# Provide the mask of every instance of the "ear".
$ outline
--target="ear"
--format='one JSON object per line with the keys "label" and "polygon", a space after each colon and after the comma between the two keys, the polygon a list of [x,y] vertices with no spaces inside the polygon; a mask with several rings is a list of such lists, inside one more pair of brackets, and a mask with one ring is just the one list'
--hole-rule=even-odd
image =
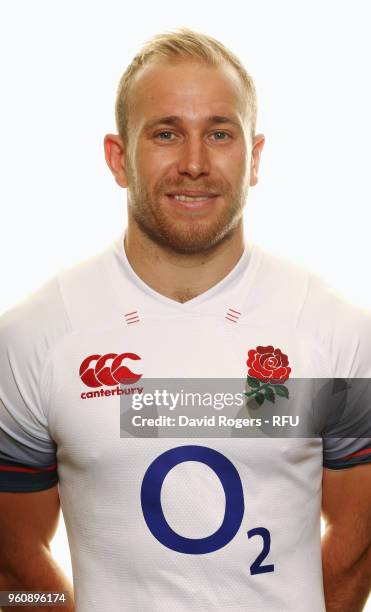
{"label": "ear", "polygon": [[107,134],[104,138],[104,148],[106,161],[118,185],[124,188],[128,187],[128,182],[125,167],[125,148],[121,139],[120,136],[112,134]]}
{"label": "ear", "polygon": [[258,181],[258,173],[260,161],[260,156],[265,142],[265,138],[263,134],[259,134],[254,137],[253,144],[251,160],[250,179],[250,186],[256,185]]}

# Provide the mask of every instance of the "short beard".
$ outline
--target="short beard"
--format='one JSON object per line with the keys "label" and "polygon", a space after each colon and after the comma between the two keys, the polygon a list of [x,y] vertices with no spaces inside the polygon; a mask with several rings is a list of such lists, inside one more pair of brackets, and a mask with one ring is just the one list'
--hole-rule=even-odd
{"label": "short beard", "polygon": [[221,193],[229,204],[211,222],[199,221],[190,212],[187,220],[176,221],[171,219],[157,203],[161,195],[174,188],[174,182],[170,187],[168,182],[159,184],[155,191],[153,199],[144,187],[143,188],[130,172],[130,187],[128,191],[128,205],[134,219],[139,227],[149,239],[164,248],[178,254],[198,254],[206,252],[212,249],[231,238],[242,217],[248,190],[247,186],[234,193],[224,185],[208,184],[204,181],[200,189],[204,188]]}

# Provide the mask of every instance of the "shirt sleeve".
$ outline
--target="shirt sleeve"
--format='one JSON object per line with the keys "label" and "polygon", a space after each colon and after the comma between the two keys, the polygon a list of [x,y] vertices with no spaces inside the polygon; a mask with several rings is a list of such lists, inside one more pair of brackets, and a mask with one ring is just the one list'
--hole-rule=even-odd
{"label": "shirt sleeve", "polygon": [[364,378],[341,379],[337,378],[329,381],[322,389],[321,393],[326,394],[325,405],[322,401],[322,413],[317,415],[317,421],[321,422],[320,430],[323,441],[323,467],[336,470],[349,468],[364,463],[371,463],[371,379]]}
{"label": "shirt sleeve", "polygon": [[0,317],[0,492],[29,492],[47,489],[57,484],[58,480],[57,463],[57,447],[50,434],[48,427],[47,412],[43,398],[44,389],[48,384],[45,365],[49,354],[55,344],[68,330],[68,322],[64,309],[56,277],[47,283],[26,300]]}
{"label": "shirt sleeve", "polygon": [[371,463],[371,313],[348,302],[334,292],[318,276],[312,275],[305,306],[303,309],[301,323],[306,327],[310,326],[334,377],[322,389],[329,391],[326,411],[326,415],[318,415],[318,420],[322,422],[321,432],[323,440],[323,466],[334,470],[350,468],[360,464]]}

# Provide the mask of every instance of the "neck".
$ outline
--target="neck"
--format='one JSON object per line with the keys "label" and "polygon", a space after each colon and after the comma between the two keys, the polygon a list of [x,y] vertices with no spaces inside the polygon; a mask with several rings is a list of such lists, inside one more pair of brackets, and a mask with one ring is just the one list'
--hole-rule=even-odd
{"label": "neck", "polygon": [[128,261],[135,272],[147,285],[157,292],[173,300],[183,303],[203,293],[221,281],[235,266],[241,257],[244,250],[243,225],[242,220],[229,236],[219,244],[206,252],[191,254],[179,254],[151,240],[140,228],[133,219],[129,220],[125,242],[125,250]]}

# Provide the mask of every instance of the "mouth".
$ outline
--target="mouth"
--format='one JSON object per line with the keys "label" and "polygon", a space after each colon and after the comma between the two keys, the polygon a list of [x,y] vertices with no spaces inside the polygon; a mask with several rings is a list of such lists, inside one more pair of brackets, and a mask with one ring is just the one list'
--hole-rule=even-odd
{"label": "mouth", "polygon": [[211,192],[191,191],[182,191],[169,193],[165,194],[176,204],[182,208],[194,209],[198,209],[203,208],[209,205],[215,201],[219,194]]}

